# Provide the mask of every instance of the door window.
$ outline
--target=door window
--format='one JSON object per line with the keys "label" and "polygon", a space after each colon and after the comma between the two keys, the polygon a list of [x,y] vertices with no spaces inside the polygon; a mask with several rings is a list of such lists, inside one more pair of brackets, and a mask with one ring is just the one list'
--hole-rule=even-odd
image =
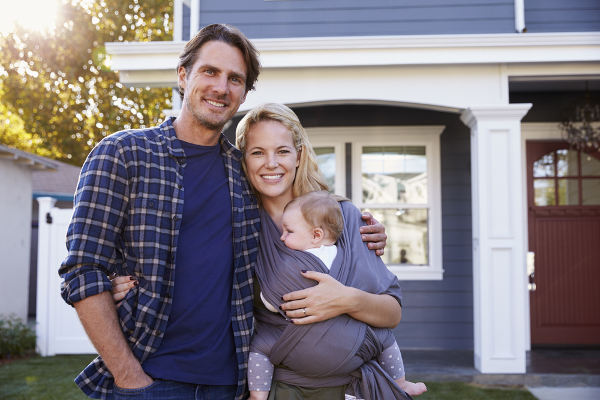
{"label": "door window", "polygon": [[556,149],[545,154],[533,162],[533,172],[534,206],[567,206],[600,205],[600,154],[590,154],[570,149]]}

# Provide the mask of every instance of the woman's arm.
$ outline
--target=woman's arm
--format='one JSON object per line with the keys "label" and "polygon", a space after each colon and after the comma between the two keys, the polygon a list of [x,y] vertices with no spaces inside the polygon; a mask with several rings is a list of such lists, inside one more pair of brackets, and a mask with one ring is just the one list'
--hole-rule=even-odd
{"label": "woman's arm", "polygon": [[304,277],[318,282],[317,286],[289,293],[283,296],[284,303],[280,306],[294,324],[308,324],[333,318],[342,314],[347,314],[356,319],[375,327],[388,328],[394,328],[400,321],[402,312],[400,304],[393,296],[386,294],[373,294],[351,287],[345,286],[329,275],[313,271],[307,271],[302,273]]}

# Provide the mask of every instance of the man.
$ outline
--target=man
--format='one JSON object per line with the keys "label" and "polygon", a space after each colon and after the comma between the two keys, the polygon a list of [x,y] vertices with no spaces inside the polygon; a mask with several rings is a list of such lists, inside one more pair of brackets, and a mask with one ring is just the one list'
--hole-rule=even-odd
{"label": "man", "polygon": [[[257,80],[259,65],[256,49],[243,34],[233,27],[216,24],[203,28],[185,47],[177,68],[182,107],[179,117],[168,119],[158,127],[118,132],[104,139],[93,149],[82,168],[75,200],[74,215],[68,231],[67,245],[69,252],[59,271],[64,280],[62,295],[67,302],[74,305],[87,333],[100,355],[76,378],[76,382],[87,395],[97,398],[192,399],[196,398],[239,399],[246,397],[245,377],[252,324],[252,265],[256,258],[259,227],[258,208],[242,172],[241,155],[221,134],[222,127],[234,115]],[[110,292],[111,284],[107,276],[113,274],[135,276],[137,285],[116,309]]]}

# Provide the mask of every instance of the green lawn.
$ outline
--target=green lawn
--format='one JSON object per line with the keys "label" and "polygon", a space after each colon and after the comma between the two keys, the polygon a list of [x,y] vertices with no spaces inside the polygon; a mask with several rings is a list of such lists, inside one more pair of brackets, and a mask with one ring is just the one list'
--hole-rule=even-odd
{"label": "green lawn", "polygon": [[[76,356],[59,356],[43,358],[39,357],[11,362],[0,366],[0,399],[5,400],[68,400],[87,399],[73,383],[73,379],[82,368],[94,358],[92,355],[78,355]],[[455,382],[438,383],[434,382],[427,382],[428,392],[418,397],[418,400],[533,400],[536,398],[523,388],[511,388],[486,387]]]}
{"label": "green lawn", "polygon": [[81,400],[87,398],[73,382],[74,377],[96,356],[90,355],[69,355],[71,356],[37,357],[15,361],[0,366],[0,399],[5,400]]}

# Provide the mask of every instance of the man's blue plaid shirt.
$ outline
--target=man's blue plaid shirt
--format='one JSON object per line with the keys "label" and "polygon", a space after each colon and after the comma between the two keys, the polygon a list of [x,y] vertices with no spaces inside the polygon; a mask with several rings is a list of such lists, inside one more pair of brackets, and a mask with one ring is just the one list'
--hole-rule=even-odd
{"label": "man's blue plaid shirt", "polygon": [[[69,305],[112,288],[107,276],[112,273],[136,276],[140,284],[130,291],[118,309],[121,327],[135,356],[142,362],[160,346],[171,309],[174,286],[175,255],[183,209],[183,172],[186,165],[185,153],[177,139],[171,117],[157,127],[119,132],[105,138],[93,149],[82,168],[76,193],[74,212],[67,236],[68,255],[62,264],[59,272],[63,278],[62,296]],[[252,272],[257,253],[260,224],[257,204],[242,170],[240,152],[221,135],[220,143],[225,162],[232,205],[233,229],[234,275],[232,294],[232,323],[238,363],[238,387],[236,399],[244,397],[248,351],[253,327],[252,301],[253,297]],[[113,379],[99,356],[76,378],[76,382],[87,395],[96,398],[106,398],[112,391]]]}

